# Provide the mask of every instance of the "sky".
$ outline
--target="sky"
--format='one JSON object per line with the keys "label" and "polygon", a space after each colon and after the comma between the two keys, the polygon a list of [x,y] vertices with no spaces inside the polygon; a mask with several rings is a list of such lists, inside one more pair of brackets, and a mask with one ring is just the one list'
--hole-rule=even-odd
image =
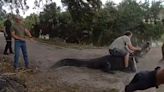
{"label": "sky", "polygon": [[[34,3],[34,0],[27,0],[27,6],[28,4],[30,8],[24,13],[20,11],[20,15],[24,17],[28,16],[32,13],[40,14],[38,13],[40,12],[44,9],[33,9],[34,5],[33,1]],[[61,0],[52,0],[56,2],[57,6],[61,6],[62,8]],[[117,4],[118,4],[123,0],[110,0],[113,1]],[[2,7],[8,12],[6,13],[11,12],[7,10],[10,10],[6,7]],[[101,0],[103,4],[106,4],[104,3],[108,1],[106,0]],[[139,1],[145,1],[143,0],[136,0]],[[42,6],[43,6],[43,5],[42,4]]]}

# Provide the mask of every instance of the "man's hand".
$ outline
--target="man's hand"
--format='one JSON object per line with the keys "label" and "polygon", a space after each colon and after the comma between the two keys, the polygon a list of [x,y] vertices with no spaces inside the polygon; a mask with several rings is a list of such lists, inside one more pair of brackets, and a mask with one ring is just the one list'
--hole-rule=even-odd
{"label": "man's hand", "polygon": [[4,35],[7,39],[8,35],[5,33],[4,34]]}
{"label": "man's hand", "polygon": [[32,38],[28,39],[32,42],[37,42]]}
{"label": "man's hand", "polygon": [[128,49],[129,53],[133,54],[135,52],[133,50],[129,50]]}
{"label": "man's hand", "polygon": [[137,47],[137,50],[140,51],[143,49],[141,47]]}
{"label": "man's hand", "polygon": [[25,41],[27,40],[25,38],[21,38],[18,40]]}

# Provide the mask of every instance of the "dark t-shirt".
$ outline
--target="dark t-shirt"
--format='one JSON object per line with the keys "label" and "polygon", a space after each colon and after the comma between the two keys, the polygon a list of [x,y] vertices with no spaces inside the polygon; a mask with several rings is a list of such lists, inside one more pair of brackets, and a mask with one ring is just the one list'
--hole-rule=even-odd
{"label": "dark t-shirt", "polygon": [[6,20],[4,23],[6,34],[9,36],[7,37],[11,37],[11,28],[12,24],[10,20]]}

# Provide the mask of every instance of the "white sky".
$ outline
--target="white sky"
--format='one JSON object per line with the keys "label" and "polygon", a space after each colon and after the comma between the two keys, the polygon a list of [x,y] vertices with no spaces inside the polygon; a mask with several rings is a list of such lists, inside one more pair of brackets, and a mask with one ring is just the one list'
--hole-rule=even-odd
{"label": "white sky", "polygon": [[[32,13],[39,13],[39,12],[43,10],[41,9],[33,9],[34,5],[33,1],[34,3],[34,0],[27,0],[27,4],[28,4],[30,8],[25,12],[25,14],[22,13],[24,12],[20,12],[20,15],[24,17],[25,17],[31,14]],[[62,0],[52,0],[56,2],[57,6],[62,6],[61,1]],[[117,4],[118,4],[123,0],[110,0],[113,1]],[[104,3],[108,0],[101,0],[103,4],[106,4]],[[139,1],[145,1],[143,0],[136,0]],[[4,8],[7,10],[10,10],[6,8]],[[6,11],[9,12],[11,11]]]}

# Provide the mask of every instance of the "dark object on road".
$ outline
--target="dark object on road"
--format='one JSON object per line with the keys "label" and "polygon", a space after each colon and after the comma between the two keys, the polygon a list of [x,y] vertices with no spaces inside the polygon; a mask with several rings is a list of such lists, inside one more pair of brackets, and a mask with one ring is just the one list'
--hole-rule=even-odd
{"label": "dark object on road", "polygon": [[156,78],[158,74],[157,75],[157,71],[161,68],[160,67],[156,67],[154,70],[150,71],[141,71],[136,74],[128,85],[126,85],[125,90],[125,92],[133,92],[139,90],[143,90],[154,87],[158,88],[157,79],[158,78]]}

